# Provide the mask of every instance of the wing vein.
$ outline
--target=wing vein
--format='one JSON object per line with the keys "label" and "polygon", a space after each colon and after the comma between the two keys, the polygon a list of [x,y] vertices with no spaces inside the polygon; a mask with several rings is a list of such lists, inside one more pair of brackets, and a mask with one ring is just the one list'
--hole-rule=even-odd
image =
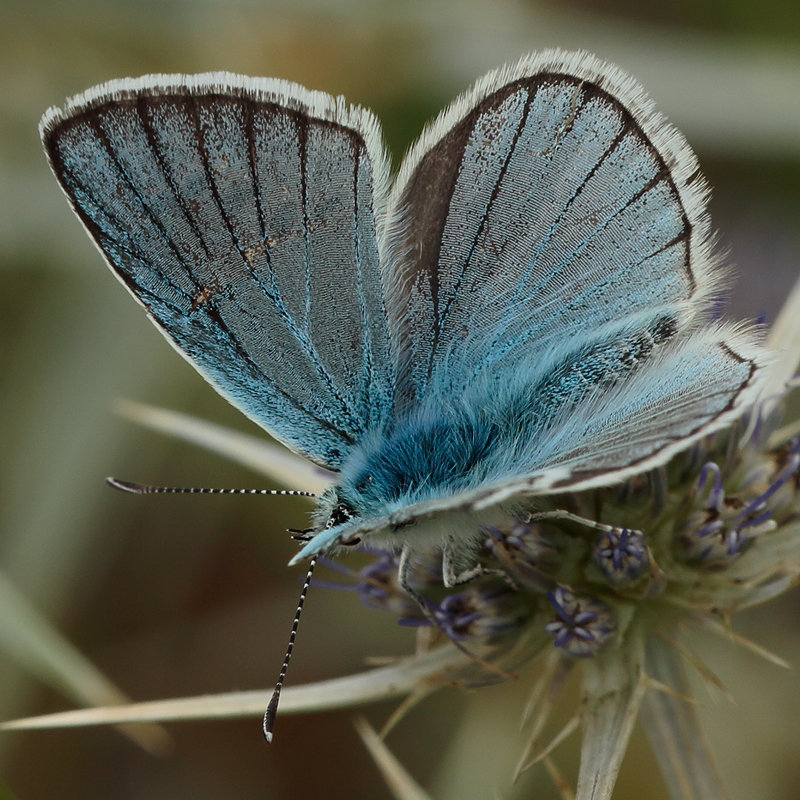
{"label": "wing vein", "polygon": [[507,154],[499,171],[479,224],[475,231],[469,248],[463,259],[459,269],[459,273],[450,290],[450,297],[439,312],[438,306],[435,320],[434,339],[429,356],[428,373],[428,378],[430,382],[439,341],[439,334],[444,327],[450,310],[460,289],[468,268],[482,235],[485,231],[488,223],[488,217],[496,200],[510,163],[514,157],[520,137],[528,119],[532,98],[528,89],[522,116],[515,132]]}

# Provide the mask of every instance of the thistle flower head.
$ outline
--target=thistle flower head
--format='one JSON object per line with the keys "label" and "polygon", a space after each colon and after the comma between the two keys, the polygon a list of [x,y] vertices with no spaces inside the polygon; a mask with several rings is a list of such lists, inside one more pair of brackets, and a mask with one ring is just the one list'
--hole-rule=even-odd
{"label": "thistle flower head", "polygon": [[613,611],[601,601],[587,597],[579,597],[560,587],[553,592],[546,594],[556,613],[556,619],[545,626],[545,630],[555,636],[554,646],[574,657],[586,658],[598,655],[611,641],[616,629],[616,620]]}

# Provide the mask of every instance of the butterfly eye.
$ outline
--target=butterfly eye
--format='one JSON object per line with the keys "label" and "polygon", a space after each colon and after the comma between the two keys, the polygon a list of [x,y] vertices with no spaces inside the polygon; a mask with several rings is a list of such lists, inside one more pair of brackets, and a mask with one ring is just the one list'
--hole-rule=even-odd
{"label": "butterfly eye", "polygon": [[[355,511],[350,504],[345,501],[339,500],[332,510],[325,528],[328,529],[338,526],[354,518]],[[347,544],[350,542],[342,542],[342,544]]]}

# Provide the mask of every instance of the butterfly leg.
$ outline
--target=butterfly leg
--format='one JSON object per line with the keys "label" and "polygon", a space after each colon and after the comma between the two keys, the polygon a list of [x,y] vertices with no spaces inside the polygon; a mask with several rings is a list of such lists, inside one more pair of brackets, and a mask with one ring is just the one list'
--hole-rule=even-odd
{"label": "butterfly leg", "polygon": [[[518,590],[519,586],[501,569],[488,569],[478,565],[473,568],[456,574],[450,549],[446,547],[443,552],[443,581],[446,588],[453,588],[485,575],[495,575],[501,577],[509,583],[514,590]],[[402,551],[398,567],[398,582],[403,589],[419,606],[428,619],[438,627],[432,604],[427,600],[412,587],[410,582],[411,562],[411,549],[405,546]]]}
{"label": "butterfly leg", "polygon": [[418,605],[428,619],[438,628],[438,623],[429,602],[411,586],[410,580],[411,564],[411,551],[409,547],[403,547],[398,566],[398,582],[403,589]]}
{"label": "butterfly leg", "polygon": [[[437,630],[443,630],[435,612],[437,607],[428,601],[413,588],[410,584],[411,551],[409,547],[403,547],[398,567],[398,582],[411,598],[417,602],[425,616],[430,622],[433,628]],[[507,672],[498,666],[487,661],[470,651],[463,643],[458,641],[451,636],[450,640],[453,645],[469,657],[491,672],[495,672],[507,679],[516,679],[515,675]]]}
{"label": "butterfly leg", "polygon": [[556,511],[542,512],[529,515],[526,519],[526,523],[531,523],[546,520],[551,520],[555,519],[560,520],[570,521],[588,528],[604,532],[608,532],[614,530],[614,526],[601,523],[571,513],[564,510],[554,510]]}
{"label": "butterfly leg", "polygon": [[472,568],[456,572],[452,546],[446,545],[443,549],[443,563],[442,567],[443,577],[443,582],[446,588],[453,588],[484,576],[494,576],[501,577],[515,592],[520,588],[507,572],[501,569],[493,569],[477,564]]}

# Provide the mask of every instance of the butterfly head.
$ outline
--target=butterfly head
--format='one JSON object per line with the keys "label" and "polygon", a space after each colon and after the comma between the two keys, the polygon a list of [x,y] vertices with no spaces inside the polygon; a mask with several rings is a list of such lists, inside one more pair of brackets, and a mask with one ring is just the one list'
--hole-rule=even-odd
{"label": "butterfly head", "polygon": [[353,507],[346,499],[339,496],[335,489],[328,491],[323,498],[325,505],[320,505],[320,510],[324,512],[327,518],[324,524],[323,531],[325,531],[342,526],[355,518],[358,515]]}
{"label": "butterfly head", "polygon": [[331,487],[320,498],[318,507],[314,515],[314,526],[308,539],[301,550],[289,563],[294,564],[305,558],[316,556],[339,546],[354,546],[360,543],[361,537],[357,530],[360,519],[357,511],[346,497],[341,496],[336,487]]}

